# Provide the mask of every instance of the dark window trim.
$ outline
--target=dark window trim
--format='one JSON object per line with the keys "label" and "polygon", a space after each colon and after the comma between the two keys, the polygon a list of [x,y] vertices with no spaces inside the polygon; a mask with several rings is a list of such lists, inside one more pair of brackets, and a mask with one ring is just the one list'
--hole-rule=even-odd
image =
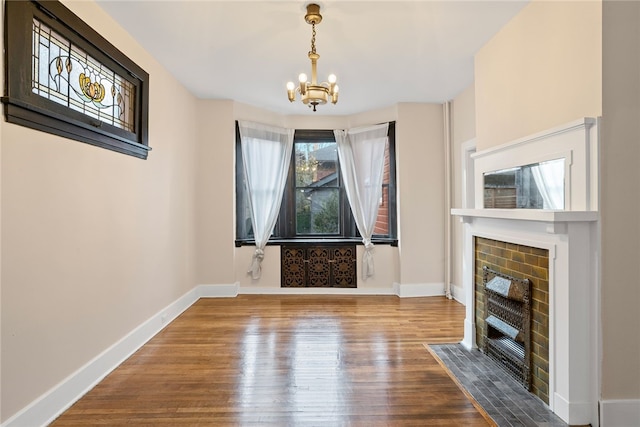
{"label": "dark window trim", "polygon": [[[287,239],[271,238],[267,241],[267,246],[277,246],[294,243],[312,243],[333,244],[337,245],[347,243],[352,243],[358,245],[363,245],[362,238],[358,237],[347,238],[342,237],[338,238],[291,238]],[[375,245],[389,245],[393,247],[397,247],[399,242],[398,239],[388,238],[379,238],[373,237],[371,242]],[[251,239],[237,239],[234,241],[235,247],[250,246],[255,246],[255,240]]]}
{"label": "dark window trim", "polygon": [[[397,236],[397,190],[396,167],[396,144],[395,121],[393,122],[389,122],[388,139],[390,158],[390,167],[389,190],[389,237],[393,239]],[[373,236],[375,239],[376,235]]]}
{"label": "dark window trim", "polygon": [[[141,68],[58,1],[25,0],[5,0],[5,96],[1,98],[5,106],[5,117],[8,122],[17,124],[137,157],[146,159],[149,151],[148,143],[149,75]],[[97,120],[31,92],[32,23],[34,18],[38,19],[121,76],[131,82],[136,88],[134,127],[134,132],[130,132]]]}
{"label": "dark window trim", "polygon": [[[299,242],[306,243],[349,243],[362,244],[362,239],[353,219],[344,188],[341,186],[341,197],[343,198],[341,218],[341,235],[295,235],[295,195],[287,197],[287,192],[293,195],[292,189],[295,183],[295,177],[293,171],[295,167],[295,150],[292,150],[292,159],[287,179],[287,184],[273,236],[268,240],[267,245],[279,245]],[[390,158],[389,199],[389,235],[374,235],[371,241],[377,245],[389,245],[397,247],[399,241],[397,237],[397,205],[395,135],[395,122],[389,122],[389,128],[388,135]],[[293,139],[316,139],[320,142],[323,138],[333,141],[334,137],[332,130],[297,130]],[[238,122],[236,120],[236,183],[243,182],[243,165],[240,145],[241,139]],[[251,238],[236,238],[234,242],[236,247],[255,245],[255,240]],[[245,191],[236,184],[236,222],[240,205],[241,191]],[[239,224],[236,224],[236,237],[240,231]]]}

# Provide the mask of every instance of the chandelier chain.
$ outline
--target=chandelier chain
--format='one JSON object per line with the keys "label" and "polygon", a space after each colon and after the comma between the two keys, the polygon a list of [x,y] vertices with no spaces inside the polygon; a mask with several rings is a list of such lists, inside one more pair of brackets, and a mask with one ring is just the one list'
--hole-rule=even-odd
{"label": "chandelier chain", "polygon": [[316,35],[315,22],[312,22],[312,31],[311,48],[311,52],[312,54],[316,54],[316,50],[315,43]]}

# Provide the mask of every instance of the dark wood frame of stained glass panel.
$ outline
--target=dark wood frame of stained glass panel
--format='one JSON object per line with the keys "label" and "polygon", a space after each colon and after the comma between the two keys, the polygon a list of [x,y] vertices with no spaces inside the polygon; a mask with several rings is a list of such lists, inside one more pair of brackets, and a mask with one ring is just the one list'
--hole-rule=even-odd
{"label": "dark wood frame of stained glass panel", "polygon": [[[3,99],[6,121],[137,157],[146,159],[149,151],[148,140],[149,75],[141,68],[58,1],[32,1],[6,0],[5,5],[5,95]],[[94,70],[81,75],[80,82],[73,89],[90,108],[86,111],[56,102],[37,93],[36,87],[35,44],[36,27],[40,24],[69,44],[68,56],[54,58],[57,62],[58,76],[66,71],[71,77],[71,50],[76,49],[101,66],[98,71]],[[119,119],[108,121],[101,115],[105,105],[100,104],[105,94],[105,86],[98,80],[104,78],[103,71],[113,74],[115,79],[131,90],[126,100],[126,110],[131,116],[124,127]],[[106,98],[112,100],[113,118],[117,107],[119,116],[124,115],[124,105],[121,94],[116,92],[114,83]],[[46,71],[57,68],[52,60]],[[71,78],[66,93],[71,94]]]}

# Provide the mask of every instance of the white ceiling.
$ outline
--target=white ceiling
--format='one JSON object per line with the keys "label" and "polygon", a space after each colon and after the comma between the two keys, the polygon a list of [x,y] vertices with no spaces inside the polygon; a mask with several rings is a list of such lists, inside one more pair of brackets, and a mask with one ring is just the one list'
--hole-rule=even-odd
{"label": "white ceiling", "polygon": [[[526,5],[527,1],[451,1],[339,1],[320,1],[323,20],[317,27],[316,48],[321,57],[318,62],[318,79],[324,81],[331,72],[337,74],[341,97],[337,105],[320,106],[316,114],[343,115],[387,107],[398,102],[442,102],[452,99],[473,81],[473,56],[488,40]],[[311,74],[307,53],[310,49],[311,27],[304,20],[307,1],[242,1],[98,0],[99,5],[110,15],[197,97],[209,99],[231,99],[283,114],[314,114],[300,102],[288,103],[285,86],[287,81],[296,81],[299,73]]]}

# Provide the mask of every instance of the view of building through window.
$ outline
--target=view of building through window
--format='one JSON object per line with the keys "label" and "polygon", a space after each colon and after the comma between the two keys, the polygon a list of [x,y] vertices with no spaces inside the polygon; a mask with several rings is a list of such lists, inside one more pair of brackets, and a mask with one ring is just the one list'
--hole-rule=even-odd
{"label": "view of building through window", "polygon": [[384,166],[382,186],[382,194],[379,206],[378,214],[375,225],[373,234],[376,235],[389,236],[389,207],[390,163],[390,158],[389,143],[387,142],[385,149]]}
{"label": "view of building through window", "polygon": [[340,234],[340,188],[337,146],[335,142],[296,142],[294,146],[296,198],[296,234]]}
{"label": "view of building through window", "polygon": [[[296,234],[335,234],[340,233],[340,195],[339,168],[336,142],[296,142],[294,157],[295,161],[296,203]],[[385,153],[382,192],[377,219],[374,230],[374,235],[388,236],[389,232],[389,196],[390,166],[389,143],[385,148]]]}

